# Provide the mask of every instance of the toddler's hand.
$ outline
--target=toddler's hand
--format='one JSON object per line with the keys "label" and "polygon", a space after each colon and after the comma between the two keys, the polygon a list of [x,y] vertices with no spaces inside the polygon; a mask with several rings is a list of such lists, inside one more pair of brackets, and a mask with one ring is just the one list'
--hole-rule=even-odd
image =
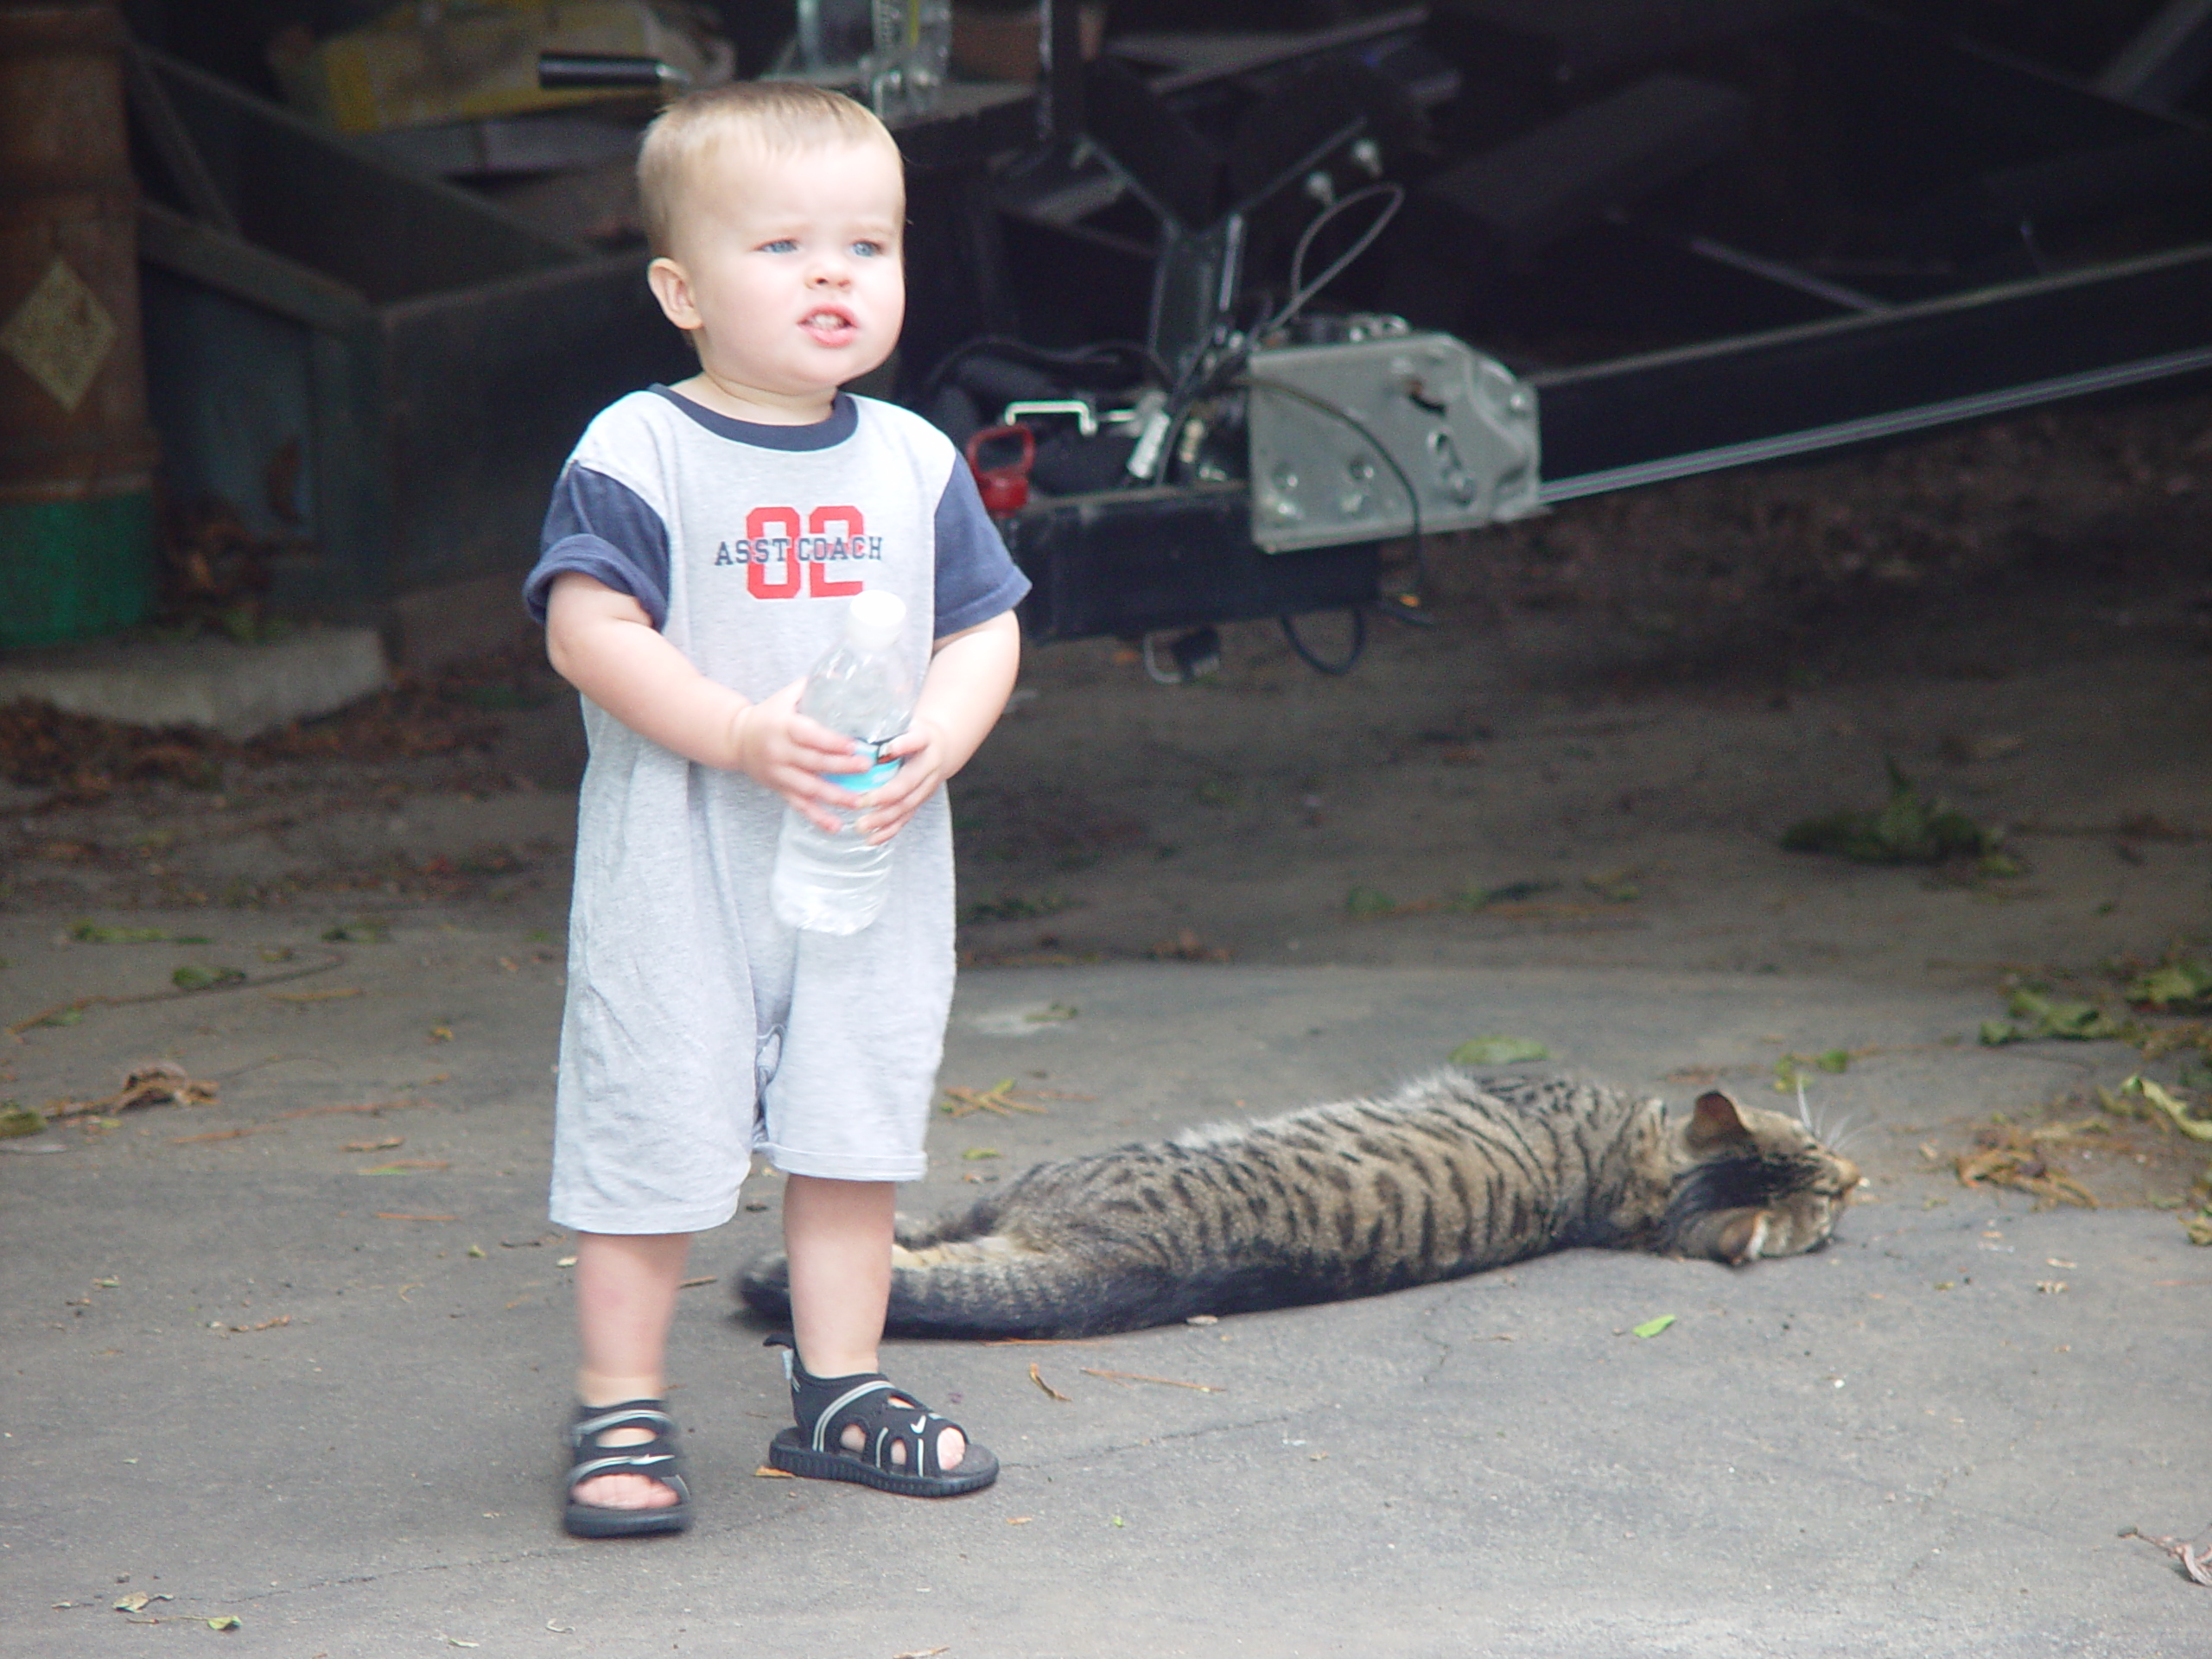
{"label": "toddler's hand", "polygon": [[870,845],[881,845],[897,834],[948,776],[945,739],[935,724],[925,719],[915,719],[906,732],[881,745],[882,757],[903,763],[891,779],[861,798],[866,809],[855,826]]}
{"label": "toddler's hand", "polygon": [[740,712],[733,726],[734,768],[779,794],[823,830],[834,832],[842,826],[823,804],[832,802],[850,806],[852,793],[823,779],[822,773],[863,772],[873,763],[844,736],[798,712],[798,702],[804,684],[802,679]]}

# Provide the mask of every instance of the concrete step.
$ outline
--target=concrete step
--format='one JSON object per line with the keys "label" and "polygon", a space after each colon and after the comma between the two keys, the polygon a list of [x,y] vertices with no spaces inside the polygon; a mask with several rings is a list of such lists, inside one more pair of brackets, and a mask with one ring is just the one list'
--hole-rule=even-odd
{"label": "concrete step", "polygon": [[297,720],[327,713],[385,687],[391,675],[378,634],[371,628],[321,628],[270,643],[240,645],[218,638],[167,643],[126,638],[25,651],[0,658],[0,702],[34,697],[73,713],[149,726],[192,725],[242,741]]}

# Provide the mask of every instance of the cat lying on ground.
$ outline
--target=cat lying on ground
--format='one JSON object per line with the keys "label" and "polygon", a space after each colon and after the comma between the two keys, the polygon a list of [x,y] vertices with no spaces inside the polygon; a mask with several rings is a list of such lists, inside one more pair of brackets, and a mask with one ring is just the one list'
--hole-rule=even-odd
{"label": "cat lying on ground", "polygon": [[[896,1335],[949,1338],[1090,1336],[1217,1315],[1365,1296],[1463,1275],[1575,1246],[1637,1249],[1741,1262],[1812,1250],[1827,1241],[1861,1174],[1796,1117],[1740,1106],[1718,1090],[1700,1095],[1687,1120],[1668,1120],[1662,1104],[1582,1082],[1443,1071],[1379,1100],[1357,1099],[1033,1166],[998,1193],[898,1236],[887,1330]],[[777,1252],[741,1272],[736,1291],[759,1313],[788,1317],[787,1263]]]}

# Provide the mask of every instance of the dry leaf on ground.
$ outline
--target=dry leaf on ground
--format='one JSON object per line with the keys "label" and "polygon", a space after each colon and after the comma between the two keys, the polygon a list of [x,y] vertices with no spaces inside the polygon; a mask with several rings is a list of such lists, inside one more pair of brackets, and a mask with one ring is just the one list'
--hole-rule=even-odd
{"label": "dry leaf on ground", "polygon": [[2032,1129],[2013,1124],[1980,1130],[1975,1137],[1982,1151],[1960,1154],[1955,1162],[1959,1183],[1968,1187],[1985,1183],[2030,1192],[2044,1208],[2062,1202],[2085,1207],[2096,1207],[2096,1200],[2079,1182],[2053,1164],[2050,1154],[2058,1147],[2096,1144],[2089,1137],[2104,1134],[2108,1127],[2100,1119],[2087,1119],[2073,1123],[2061,1123]]}
{"label": "dry leaf on ground", "polygon": [[1031,1097],[1027,1099],[1015,1093],[1015,1078],[1005,1077],[985,1090],[950,1085],[942,1090],[946,1097],[939,1109],[946,1115],[958,1118],[982,1109],[1005,1117],[1019,1113],[1048,1116],[1048,1109],[1034,1103],[1039,1099],[1090,1100],[1092,1096],[1049,1090],[1029,1090],[1021,1091]]}
{"label": "dry leaf on ground", "polygon": [[2134,1537],[2154,1545],[2175,1558],[2188,1578],[2200,1585],[2212,1588],[2212,1543],[2147,1535],[2131,1526],[2121,1529],[2120,1537]]}
{"label": "dry leaf on ground", "polygon": [[2164,1113],[2184,1135],[2199,1141],[2212,1141],[2212,1122],[2193,1116],[2180,1099],[2157,1082],[2139,1074],[2127,1078],[2121,1086],[2121,1094],[2135,1093]]}
{"label": "dry leaf on ground", "polygon": [[88,1114],[108,1116],[128,1110],[166,1105],[204,1105],[214,1103],[219,1092],[217,1084],[190,1078],[182,1067],[165,1059],[132,1069],[118,1092],[99,1100],[57,1102],[46,1109],[48,1117],[58,1118]]}
{"label": "dry leaf on ground", "polygon": [[1059,1391],[1044,1379],[1038,1363],[1033,1362],[1028,1366],[1028,1374],[1032,1381],[1052,1398],[1061,1402],[1070,1402],[1071,1397]]}

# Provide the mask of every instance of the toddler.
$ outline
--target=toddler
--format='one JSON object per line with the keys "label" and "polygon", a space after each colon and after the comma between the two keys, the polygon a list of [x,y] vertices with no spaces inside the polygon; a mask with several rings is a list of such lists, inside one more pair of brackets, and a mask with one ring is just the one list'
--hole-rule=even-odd
{"label": "toddler", "polygon": [[[550,661],[581,692],[591,755],[582,786],[557,1094],[551,1217],[575,1231],[581,1359],[563,1524],[583,1537],[682,1529],[692,1511],[664,1383],[664,1350],[691,1233],[728,1221],[756,1149],[782,1172],[793,1326],[785,1358],[797,1426],[776,1436],[768,1460],[789,1472],[936,1497],[988,1485],[997,1460],[877,1370],[890,1274],[894,1184],[922,1174],[924,1134],[953,982],[953,869],[944,783],[976,751],[1004,707],[1019,662],[1014,606],[1027,591],[951,443],[916,415],[838,389],[887,359],[903,322],[903,175],[897,146],[872,113],[844,97],[798,83],[737,83],[683,99],[649,129],[639,161],[654,296],[697,349],[697,375],[623,397],[593,421],[558,481],[525,601],[546,625]],[[840,639],[850,595],[880,589],[904,600],[918,696],[908,731],[884,747],[899,770],[857,798],[835,779],[871,764],[849,741],[797,711],[804,672]],[[831,804],[861,808],[855,832],[893,846],[890,897],[877,921],[849,938],[792,931],[772,915],[767,886],[779,819],[787,804],[832,830]]]}

